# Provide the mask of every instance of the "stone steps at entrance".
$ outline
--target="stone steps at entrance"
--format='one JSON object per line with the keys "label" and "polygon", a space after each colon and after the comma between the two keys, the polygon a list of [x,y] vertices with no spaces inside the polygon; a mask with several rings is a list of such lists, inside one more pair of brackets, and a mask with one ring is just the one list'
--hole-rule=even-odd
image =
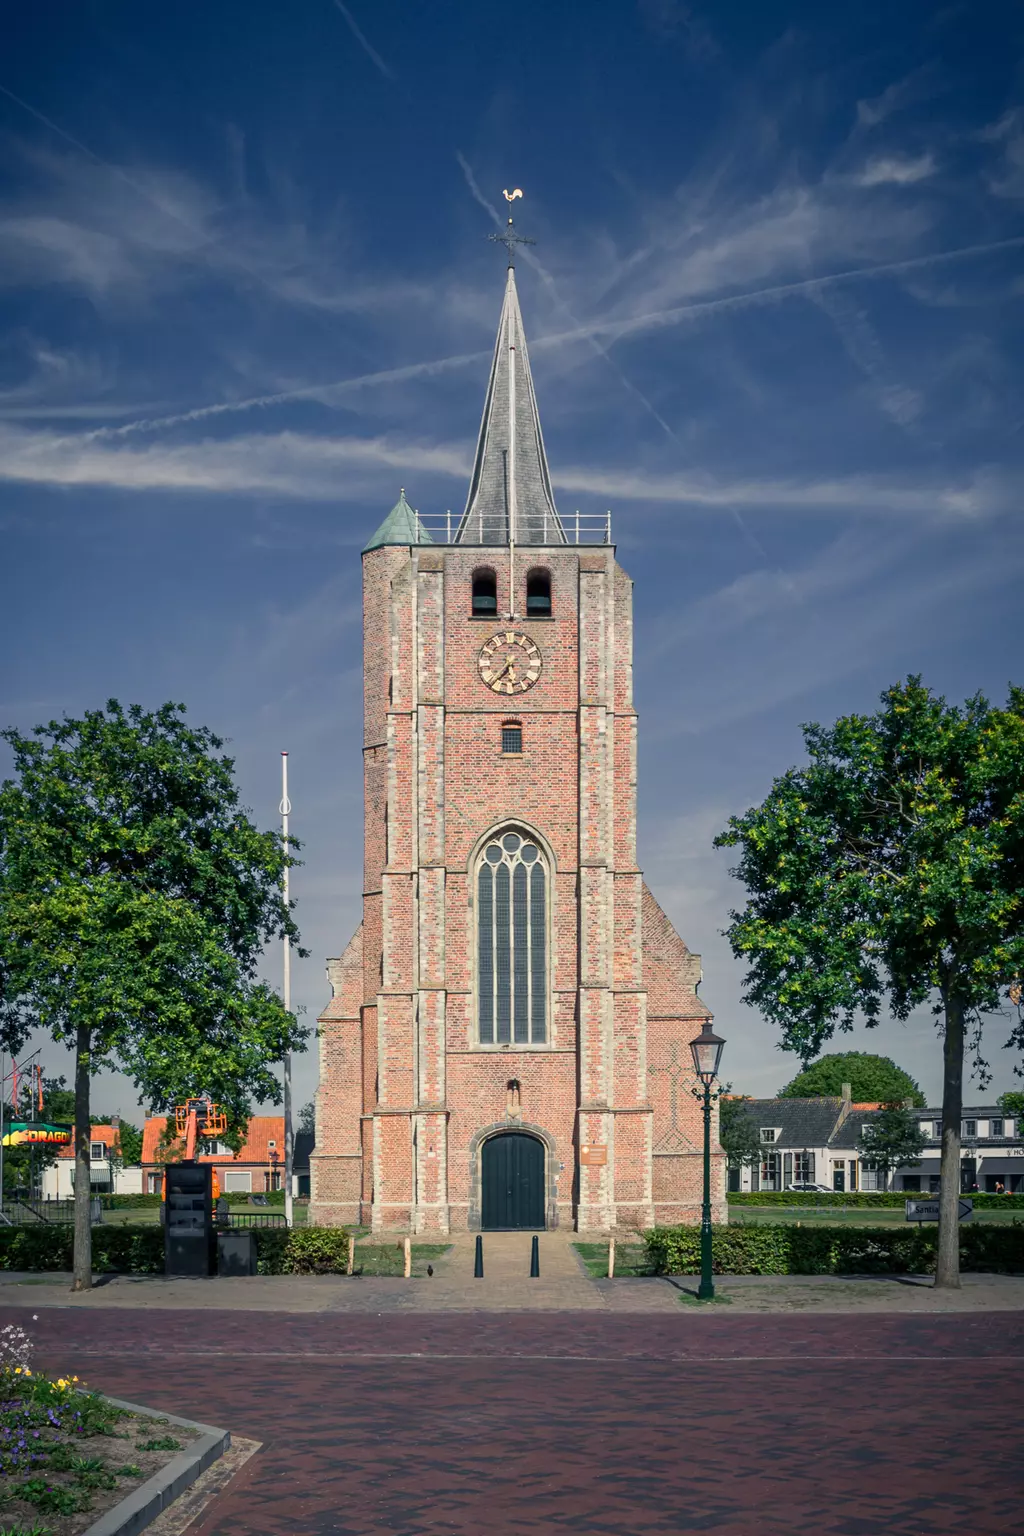
{"label": "stone steps at entrance", "polygon": [[516,1309],[599,1309],[603,1302],[581,1265],[572,1247],[577,1235],[554,1232],[538,1232],[540,1278],[529,1278],[533,1232],[483,1232],[484,1278],[473,1277],[476,1234],[455,1234],[450,1250],[435,1263],[435,1274],[429,1282],[432,1305]]}

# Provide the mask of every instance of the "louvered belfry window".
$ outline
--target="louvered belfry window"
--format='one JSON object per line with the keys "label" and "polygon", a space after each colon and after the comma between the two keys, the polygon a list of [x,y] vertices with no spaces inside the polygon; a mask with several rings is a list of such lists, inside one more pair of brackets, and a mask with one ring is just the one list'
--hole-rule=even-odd
{"label": "louvered belfry window", "polygon": [[483,851],[477,875],[479,1038],[480,1044],[542,1044],[546,1042],[547,1011],[547,872],[541,851],[534,842],[515,831],[506,831],[489,842]]}

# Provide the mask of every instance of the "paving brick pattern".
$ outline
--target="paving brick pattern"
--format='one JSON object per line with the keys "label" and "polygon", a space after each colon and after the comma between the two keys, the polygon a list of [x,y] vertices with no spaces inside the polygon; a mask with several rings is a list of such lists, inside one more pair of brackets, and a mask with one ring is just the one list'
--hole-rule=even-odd
{"label": "paving brick pattern", "polygon": [[957,1318],[926,1316],[617,1316],[599,1313],[366,1316],[78,1311],[50,1307],[34,1326],[46,1364],[75,1369],[104,1390],[225,1425],[265,1446],[193,1530],[195,1536],[368,1536],[372,1533],[547,1536],[570,1532],[622,1536],[691,1532],[728,1536],[938,1536],[942,1533],[1021,1532],[1018,1436],[1024,1356],[1024,1313],[1000,1313]]}

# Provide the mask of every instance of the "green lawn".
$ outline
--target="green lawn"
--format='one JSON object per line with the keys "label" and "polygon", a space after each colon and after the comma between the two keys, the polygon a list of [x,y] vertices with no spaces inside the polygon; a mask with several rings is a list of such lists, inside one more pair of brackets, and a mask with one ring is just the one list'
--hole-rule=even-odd
{"label": "green lawn", "polygon": [[[615,1278],[653,1275],[654,1271],[648,1259],[646,1247],[641,1243],[623,1243],[617,1241],[615,1259]],[[574,1248],[583,1260],[588,1272],[592,1278],[607,1278],[608,1246],[606,1242],[582,1242],[574,1244]]]}
{"label": "green lawn", "polygon": [[[729,1225],[800,1224],[879,1226],[902,1226],[907,1224],[904,1209],[884,1207],[813,1207],[749,1206],[730,1206]],[[996,1224],[1009,1224],[1015,1219],[1022,1219],[1024,1212],[1011,1210],[1005,1211],[987,1209],[974,1211],[971,1221],[975,1223]]]}
{"label": "green lawn", "polygon": [[[404,1265],[403,1241],[375,1242],[357,1240],[354,1263],[354,1275],[402,1277]],[[423,1243],[413,1241],[412,1246],[412,1277],[425,1277],[428,1263],[434,1263],[447,1252],[451,1245],[446,1243]]]}

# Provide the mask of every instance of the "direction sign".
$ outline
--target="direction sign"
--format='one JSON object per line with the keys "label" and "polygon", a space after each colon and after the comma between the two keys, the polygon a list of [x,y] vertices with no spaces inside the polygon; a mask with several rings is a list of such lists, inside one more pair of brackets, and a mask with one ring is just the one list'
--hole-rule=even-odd
{"label": "direction sign", "polygon": [[[940,1200],[914,1200],[908,1199],[905,1203],[905,1220],[919,1223],[927,1221],[939,1221]],[[971,1217],[973,1212],[973,1201],[969,1199],[959,1198],[958,1221],[962,1221]]]}

